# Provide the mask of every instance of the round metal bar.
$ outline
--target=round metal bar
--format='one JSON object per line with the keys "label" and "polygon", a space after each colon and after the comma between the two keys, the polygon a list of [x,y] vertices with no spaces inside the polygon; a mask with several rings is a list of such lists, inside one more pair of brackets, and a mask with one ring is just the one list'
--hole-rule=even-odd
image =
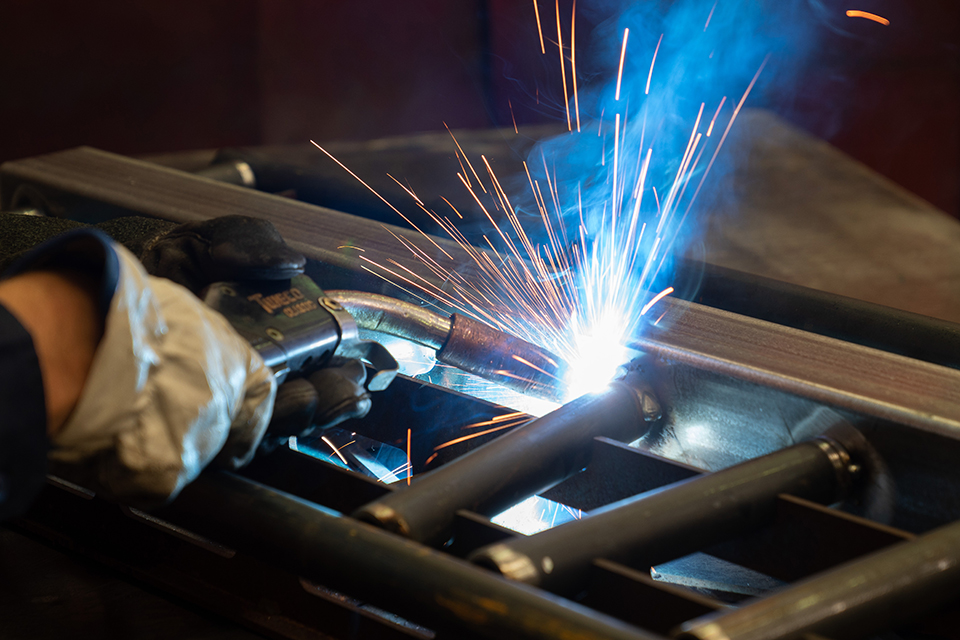
{"label": "round metal bar", "polygon": [[774,515],[777,495],[785,493],[816,501],[830,503],[841,499],[849,489],[855,470],[849,452],[858,452],[865,442],[859,432],[847,425],[842,429],[831,430],[831,435],[795,445],[717,472],[686,480],[609,505],[580,520],[576,520],[528,537],[520,537],[479,549],[469,559],[513,579],[535,585],[556,593],[573,593],[579,589],[594,559],[602,558],[636,566],[648,566],[680,557],[737,533],[760,525]]}
{"label": "round metal bar", "polygon": [[689,640],[789,640],[815,634],[833,638],[864,637],[898,624],[955,598],[960,588],[960,522],[955,522],[910,541],[903,542],[822,573],[730,612],[698,618],[683,625],[680,637]]}
{"label": "round metal bar", "polygon": [[477,448],[460,458],[416,479],[410,488],[398,490],[361,508],[354,516],[422,542],[439,545],[449,539],[456,510],[466,509],[488,516],[493,516],[531,496],[546,490],[585,467],[588,462],[591,449],[588,445],[595,436],[604,436],[621,440],[632,440],[643,434],[647,419],[659,418],[659,408],[650,393],[640,390],[631,375],[630,381],[615,382],[605,391],[584,396],[550,413]]}
{"label": "round metal bar", "polygon": [[237,550],[358,598],[363,599],[440,631],[446,627],[454,638],[466,624],[472,632],[485,637],[543,639],[562,637],[583,640],[654,640],[658,637],[575,603],[506,580],[463,561],[322,508],[314,504],[225,472],[206,472],[184,490],[174,503],[159,514],[162,518]]}

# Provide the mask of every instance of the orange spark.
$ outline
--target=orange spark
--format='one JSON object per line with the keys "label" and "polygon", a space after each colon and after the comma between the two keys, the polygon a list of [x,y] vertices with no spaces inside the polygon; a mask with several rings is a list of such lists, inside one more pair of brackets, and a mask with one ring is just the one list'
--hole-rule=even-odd
{"label": "orange spark", "polygon": [[846,16],[849,17],[864,18],[878,23],[887,26],[891,23],[889,20],[876,14],[858,10],[846,10]]}
{"label": "orange spark", "polygon": [[512,355],[512,358],[521,363],[543,374],[554,378],[560,380],[557,378],[545,370],[537,366],[525,359],[521,357],[516,355]]}
{"label": "orange spark", "polygon": [[706,133],[706,137],[710,137],[716,120],[726,100],[726,96],[723,96],[713,117]]}
{"label": "orange spark", "polygon": [[438,455],[436,452],[430,455],[425,462],[425,466],[430,464]]}
{"label": "orange spark", "polygon": [[576,65],[575,25],[576,11],[576,0],[574,0],[572,8],[571,29],[571,71],[573,86],[574,101],[577,126],[577,131],[580,132],[580,120],[578,96]]}
{"label": "orange spark", "polygon": [[525,419],[529,417],[528,415],[522,412],[511,412],[511,413],[499,415],[487,420],[474,423],[461,427],[461,429],[466,429],[477,428],[483,426],[487,426],[510,420],[514,420],[521,417]]}
{"label": "orange spark", "polygon": [[568,127],[568,131],[572,131],[572,126],[569,105],[569,101],[566,80],[565,61],[563,53],[563,47],[559,9],[559,0],[556,0],[556,16],[558,43],[558,48],[561,65],[561,72],[564,94],[564,101],[566,112],[566,116]]}
{"label": "orange spark", "polygon": [[432,240],[431,236],[425,233],[415,224],[375,190],[341,162],[317,143],[311,139],[311,143],[359,182],[397,214],[418,232],[429,240],[438,249],[453,261],[453,257],[448,253],[438,244]]}
{"label": "orange spark", "polygon": [[668,295],[674,292],[674,288],[672,286],[666,288],[658,294],[643,307],[640,314],[641,316],[646,314],[655,304]]}
{"label": "orange spark", "polygon": [[341,245],[336,248],[339,249],[353,249],[359,251],[365,251],[365,249],[352,245]]}
{"label": "orange spark", "polygon": [[715,1],[710,11],[705,24],[704,28],[704,32],[706,31],[708,27],[713,15],[716,8],[717,2]]}
{"label": "orange spark", "polygon": [[[346,459],[340,452],[340,448],[336,447],[325,435],[321,439],[326,443],[341,460],[346,466],[348,463]],[[347,443],[344,447],[348,445],[354,443],[353,442]]]}
{"label": "orange spark", "polygon": [[412,430],[408,428],[407,433],[407,445],[406,449],[407,465],[407,478],[406,478],[408,487],[411,483],[412,466],[411,457],[411,446]]}
{"label": "orange spark", "polygon": [[625,28],[623,38],[621,53],[619,64],[617,83],[616,87],[615,100],[619,101],[620,97],[621,85],[625,55],[629,32],[629,28]]}
{"label": "orange spark", "polygon": [[537,0],[534,0],[533,2],[538,30],[542,54],[545,54],[545,48],[542,30]]}
{"label": "orange spark", "polygon": [[515,131],[515,133],[519,133],[515,117],[513,110],[511,101],[508,98],[508,106],[510,111],[513,124]]}
{"label": "orange spark", "polygon": [[[514,427],[521,423],[522,421],[498,426],[487,430],[464,436],[451,440],[435,447],[434,451],[438,451],[441,449],[478,437],[506,429]],[[523,421],[527,421],[525,417]]]}
{"label": "orange spark", "polygon": [[652,59],[647,81],[646,84],[645,95],[649,94],[650,85],[655,62],[659,49],[661,43],[663,38],[663,34],[661,34]]}

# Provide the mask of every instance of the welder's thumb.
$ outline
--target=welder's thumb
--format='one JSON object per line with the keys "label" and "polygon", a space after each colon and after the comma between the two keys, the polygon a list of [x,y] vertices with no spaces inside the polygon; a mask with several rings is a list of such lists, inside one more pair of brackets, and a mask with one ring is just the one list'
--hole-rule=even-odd
{"label": "welder's thumb", "polygon": [[148,242],[140,257],[148,273],[172,280],[198,294],[209,284],[220,281],[281,280],[303,273],[306,260],[303,255],[289,247],[269,221],[245,216],[233,215],[179,225]]}
{"label": "welder's thumb", "polygon": [[129,503],[148,506],[170,500],[210,462],[233,469],[249,461],[265,431],[272,410],[276,386],[272,372],[226,320],[185,289],[169,281],[148,276],[132,254],[121,247],[113,247],[119,259],[119,281],[106,318],[105,330],[78,404],[62,430],[54,437],[50,459],[68,470],[73,469],[96,488]]}

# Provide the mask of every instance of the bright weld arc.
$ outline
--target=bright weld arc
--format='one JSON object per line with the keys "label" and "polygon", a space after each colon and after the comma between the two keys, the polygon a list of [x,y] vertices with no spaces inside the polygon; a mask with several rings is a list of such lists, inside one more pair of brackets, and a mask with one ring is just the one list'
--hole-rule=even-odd
{"label": "bright weld arc", "polygon": [[879,15],[864,11],[858,10],[846,10],[846,17],[864,18],[878,23],[885,26],[889,26],[890,22],[889,20]]}
{"label": "bright weld arc", "polygon": [[[486,237],[489,250],[474,248],[448,218],[439,218],[407,189],[407,193],[465,251],[481,270],[471,281],[440,265],[412,242],[397,237],[432,274],[452,286],[450,291],[440,290],[432,282],[390,259],[406,276],[367,259],[369,264],[425,294],[495,327],[519,335],[564,356],[568,363],[585,357],[583,369],[588,369],[596,380],[600,366],[605,372],[609,362],[598,363],[591,352],[621,348],[619,337],[629,332],[638,318],[636,311],[627,309],[617,293],[611,307],[603,291],[607,282],[618,281],[637,264],[644,264],[639,283],[641,287],[657,276],[668,254],[660,249],[672,244],[738,114],[765,65],[765,60],[736,106],[690,200],[685,199],[686,188],[708,146],[698,129],[705,108],[702,104],[673,184],[665,192],[666,199],[662,204],[655,185],[650,185],[661,220],[659,226],[665,235],[657,234],[646,259],[636,255],[619,265],[617,257],[622,250],[639,252],[647,222],[637,223],[651,148],[636,179],[634,214],[624,212],[628,184],[632,186],[621,151],[621,113],[615,117],[613,196],[605,201],[601,237],[587,239],[580,209],[579,243],[569,250],[556,171],[543,155],[547,198],[527,169],[528,178],[549,242],[532,246],[490,164],[483,160],[493,186],[489,193],[454,136],[463,173],[458,176],[492,225],[506,246],[499,251]],[[467,179],[464,161],[492,202],[486,206]],[[491,216],[490,204],[508,218],[507,234]],[[662,33],[652,58],[646,88],[648,92],[663,37]],[[673,289],[668,288],[642,308],[644,314]],[[725,96],[710,123],[709,134],[726,101]],[[678,224],[673,216],[683,204],[687,206]],[[591,293],[590,299],[579,299],[580,286]],[[502,374],[528,382],[537,382],[506,371]],[[585,344],[596,345],[603,341],[602,349],[584,349]],[[609,247],[611,230],[620,232]],[[629,229],[628,238],[619,239],[623,228]],[[625,29],[622,61],[629,36]],[[562,39],[558,47],[565,68]],[[390,283],[390,278],[363,267]],[[618,92],[622,77],[622,64],[618,76]],[[425,302],[426,298],[400,287]],[[629,215],[622,224],[617,216]],[[556,215],[557,231],[551,228]]]}

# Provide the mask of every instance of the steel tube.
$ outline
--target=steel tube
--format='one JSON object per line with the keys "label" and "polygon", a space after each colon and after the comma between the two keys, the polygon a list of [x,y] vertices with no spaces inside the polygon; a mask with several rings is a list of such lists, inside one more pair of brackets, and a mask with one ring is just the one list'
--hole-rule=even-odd
{"label": "steel tube", "polygon": [[659,418],[659,407],[649,392],[641,391],[631,376],[629,381],[614,382],[606,391],[584,396],[546,415],[512,431],[431,472],[415,479],[411,487],[398,490],[355,511],[356,517],[418,541],[430,544],[441,544],[449,539],[456,510],[466,509],[488,516],[493,516],[529,497],[546,490],[585,467],[589,460],[591,439],[599,435],[621,440],[633,440],[644,433],[646,419]]}
{"label": "steel tube", "polygon": [[956,598],[960,583],[960,522],[955,522],[912,540],[900,543],[822,573],[724,614],[705,616],[683,624],[679,637],[689,640],[787,640],[815,634],[831,637],[863,637],[898,624]]}
{"label": "steel tube", "polygon": [[830,430],[830,437],[820,437],[713,473],[683,481],[608,505],[586,517],[528,537],[519,537],[477,550],[469,559],[515,580],[538,586],[555,593],[574,593],[579,589],[594,559],[602,558],[636,566],[648,566],[680,557],[737,533],[758,526],[774,516],[777,495],[785,493],[824,503],[831,503],[842,498],[849,488],[856,470],[849,456],[858,455],[866,441],[853,427],[846,426]]}
{"label": "steel tube", "polygon": [[332,512],[311,503],[226,472],[206,472],[184,490],[174,503],[159,513],[162,518],[229,547],[374,604],[390,607],[390,611],[422,623],[462,629],[466,626],[485,637],[543,639],[560,637],[582,639],[654,640],[658,637],[569,601],[506,580],[463,561]]}

